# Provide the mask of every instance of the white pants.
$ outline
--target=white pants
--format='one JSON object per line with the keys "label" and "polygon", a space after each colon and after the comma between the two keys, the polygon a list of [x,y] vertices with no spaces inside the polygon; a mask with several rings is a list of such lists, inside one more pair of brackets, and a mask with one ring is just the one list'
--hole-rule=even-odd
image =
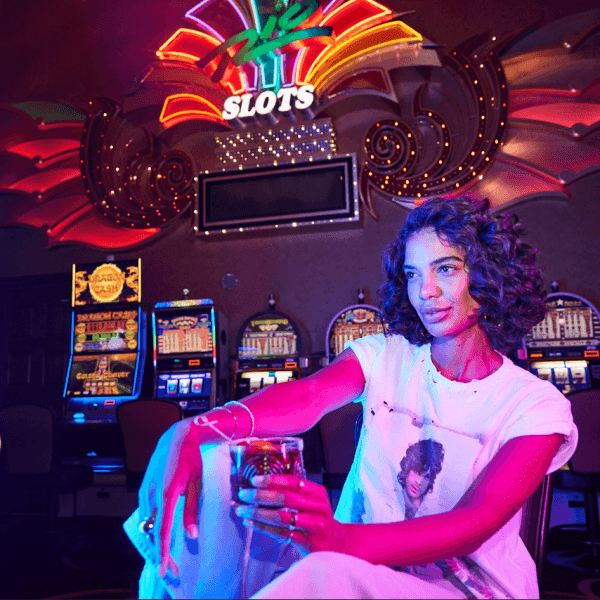
{"label": "white pants", "polygon": [[240,598],[244,594],[258,598],[464,598],[453,585],[442,579],[433,582],[383,566],[378,566],[349,555],[330,552],[316,552],[302,558],[296,548],[256,531],[252,533],[247,570],[243,579],[243,559],[246,530],[232,509],[230,480],[231,464],[227,444],[203,448],[204,477],[199,510],[199,540],[191,540],[182,532],[182,500],[177,506],[171,553],[180,567],[180,578],[173,578],[170,574],[164,579],[158,578],[156,566],[157,551],[149,536],[140,530],[140,522],[152,512],[146,493],[152,480],[156,485],[155,496],[161,497],[160,482],[170,435],[161,440],[153,456],[140,491],[140,506],[125,524],[125,530],[146,561],[140,580],[139,598]]}

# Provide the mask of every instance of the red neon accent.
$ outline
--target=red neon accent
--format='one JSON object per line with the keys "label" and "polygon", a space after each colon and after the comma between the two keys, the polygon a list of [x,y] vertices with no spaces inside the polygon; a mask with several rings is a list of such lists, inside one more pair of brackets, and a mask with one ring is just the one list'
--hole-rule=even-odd
{"label": "red neon accent", "polygon": [[513,166],[547,181],[559,187],[563,185],[559,179],[540,169],[528,163],[524,163],[516,159],[510,157],[506,155],[498,156],[496,160]]}
{"label": "red neon accent", "polygon": [[503,157],[497,156],[493,166],[475,189],[476,197],[489,198],[493,208],[497,208],[520,198],[536,194],[560,192],[562,188],[558,185],[553,185],[548,181],[528,172],[520,165],[507,164]]}
{"label": "red neon accent", "polygon": [[583,123],[588,127],[600,121],[600,105],[588,103],[569,102],[571,103],[556,103],[539,106],[520,109],[509,113],[511,118],[532,120],[555,124],[563,127],[570,128],[579,123]]}
{"label": "red neon accent", "polygon": [[40,122],[37,127],[42,131],[64,128],[69,128],[79,130],[84,128],[84,121],[57,121],[50,123]]}
{"label": "red neon accent", "polygon": [[56,155],[78,150],[80,146],[80,141],[61,138],[50,138],[34,140],[13,145],[5,148],[6,151],[24,156],[32,159],[37,156],[45,160]]}
{"label": "red neon accent", "polygon": [[58,169],[50,171],[39,173],[25,178],[13,184],[5,189],[10,189],[17,190],[29,193],[38,192],[43,193],[52,188],[79,178],[81,174],[78,169]]}
{"label": "red neon accent", "polygon": [[600,352],[596,350],[584,350],[584,357],[598,357],[600,356]]}
{"label": "red neon accent", "polygon": [[514,89],[509,91],[509,98],[513,99],[522,96],[529,98],[536,96],[543,95],[561,97],[576,97],[581,94],[581,90],[575,90],[553,89],[547,88],[541,89],[535,88],[531,89]]}
{"label": "red neon accent", "polygon": [[331,97],[344,91],[359,89],[374,89],[388,92],[387,82],[381,70],[373,69],[347,78],[340,82],[337,86],[330,90],[329,95]]}
{"label": "red neon accent", "polygon": [[95,210],[91,210],[75,222],[63,233],[52,237],[54,242],[77,242],[91,245],[102,248],[124,248],[140,244],[161,231],[156,228],[141,230],[132,230],[110,225]]}
{"label": "red neon accent", "polygon": [[[182,28],[170,37],[159,49],[155,54],[162,60],[171,60],[190,64],[194,64],[222,42],[202,32]],[[220,83],[229,89],[233,96],[244,92],[245,82],[240,71],[230,63]],[[216,58],[202,70],[210,76],[214,73],[220,60],[220,56]]]}
{"label": "red neon accent", "polygon": [[166,129],[176,124],[184,121],[197,119],[206,120],[222,124],[226,124],[225,123],[218,108],[213,104],[200,96],[192,94],[176,94],[166,98],[159,120]]}
{"label": "red neon accent", "polygon": [[116,403],[116,401],[114,400],[105,400],[104,403],[105,406],[114,406]]}
{"label": "red neon accent", "polygon": [[75,195],[49,200],[41,204],[35,206],[17,218],[16,223],[32,226],[40,228],[51,226],[54,233],[57,233],[69,225],[74,220],[81,217],[86,212],[92,210],[88,197],[83,195]]}

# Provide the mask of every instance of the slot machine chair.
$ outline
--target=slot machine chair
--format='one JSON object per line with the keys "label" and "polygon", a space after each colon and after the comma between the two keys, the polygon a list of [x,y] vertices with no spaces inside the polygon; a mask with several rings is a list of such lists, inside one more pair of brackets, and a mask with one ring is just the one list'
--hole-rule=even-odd
{"label": "slot machine chair", "polygon": [[55,417],[52,410],[44,406],[29,404],[14,404],[0,408],[0,510],[2,514],[41,516],[48,518],[51,531],[59,508],[59,498],[61,493],[71,493],[74,497],[74,516],[76,516],[76,493],[92,484],[93,478],[93,468],[85,465],[64,466],[59,464],[55,442]]}
{"label": "slot machine chair", "polygon": [[121,403],[116,410],[116,414],[123,440],[125,452],[126,486],[130,489],[139,489],[151,457],[161,436],[175,423],[183,419],[183,410],[178,404],[164,400],[156,399],[140,399]]}
{"label": "slot machine chair", "polygon": [[[362,404],[351,403],[324,416],[319,423],[321,434],[323,440],[326,469],[323,474],[323,484],[331,494],[332,490],[341,490],[347,477],[362,430],[363,424]],[[523,507],[520,535],[535,563],[540,589],[541,587],[552,500],[552,475],[547,475],[537,489]],[[347,442],[354,439],[354,446]]]}
{"label": "slot machine chair", "polygon": [[570,401],[574,421],[579,431],[579,441],[575,452],[569,462],[569,470],[560,470],[554,474],[553,485],[559,489],[581,492],[585,498],[582,504],[574,503],[569,505],[581,506],[585,508],[585,525],[577,524],[566,524],[553,526],[551,532],[573,543],[578,547],[587,550],[584,556],[575,560],[576,567],[596,574],[600,572],[600,523],[598,503],[598,495],[600,491],[600,447],[597,443],[600,439],[600,389],[589,389],[574,392],[568,395]]}
{"label": "slot machine chair", "polygon": [[[329,493],[332,500],[334,491],[341,491],[348,475],[354,457],[355,449],[358,439],[355,432],[357,420],[359,417],[362,425],[362,404],[350,403],[323,416],[318,424],[319,431],[322,442],[324,463],[325,467],[322,474],[322,483]],[[354,440],[355,446],[351,444],[350,440]]]}

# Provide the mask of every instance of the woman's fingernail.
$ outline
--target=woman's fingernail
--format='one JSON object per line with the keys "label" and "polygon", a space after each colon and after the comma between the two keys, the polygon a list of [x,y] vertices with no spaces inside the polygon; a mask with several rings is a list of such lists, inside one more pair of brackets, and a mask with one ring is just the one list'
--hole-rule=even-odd
{"label": "woman's fingernail", "polygon": [[264,484],[268,481],[268,476],[262,475],[256,475],[251,478],[251,481],[252,485],[256,486],[260,486]]}
{"label": "woman's fingernail", "polygon": [[188,536],[192,539],[197,539],[199,536],[199,532],[198,527],[194,524],[195,525],[190,525],[188,528]]}
{"label": "woman's fingernail", "polygon": [[166,567],[162,564],[161,564],[158,569],[158,573],[159,577],[164,578],[166,575]]}
{"label": "woman's fingernail", "polygon": [[245,506],[240,506],[238,505],[235,510],[235,512],[238,516],[243,517],[249,516],[249,512],[247,507]]}
{"label": "woman's fingernail", "polygon": [[242,489],[238,492],[238,496],[240,500],[251,500],[252,490],[248,489]]}

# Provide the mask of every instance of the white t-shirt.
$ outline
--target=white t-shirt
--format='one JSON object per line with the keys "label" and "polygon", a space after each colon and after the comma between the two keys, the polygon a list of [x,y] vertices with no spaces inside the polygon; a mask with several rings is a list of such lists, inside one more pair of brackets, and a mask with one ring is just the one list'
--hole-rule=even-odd
{"label": "white t-shirt", "polygon": [[[577,430],[572,419],[569,401],[551,384],[518,367],[505,357],[499,369],[484,379],[465,383],[449,380],[438,372],[431,359],[430,345],[413,346],[403,336],[378,334],[347,343],[360,361],[366,383],[359,401],[364,402],[364,427],[356,454],[336,512],[336,518],[343,522],[385,523],[450,511],[504,443],[517,436],[562,433],[565,437],[547,473],[558,470],[573,455],[577,442]],[[421,567],[409,567],[417,574],[439,578],[442,574],[467,595],[478,598],[539,598],[535,565],[519,535],[521,516],[521,510],[471,555]]]}

